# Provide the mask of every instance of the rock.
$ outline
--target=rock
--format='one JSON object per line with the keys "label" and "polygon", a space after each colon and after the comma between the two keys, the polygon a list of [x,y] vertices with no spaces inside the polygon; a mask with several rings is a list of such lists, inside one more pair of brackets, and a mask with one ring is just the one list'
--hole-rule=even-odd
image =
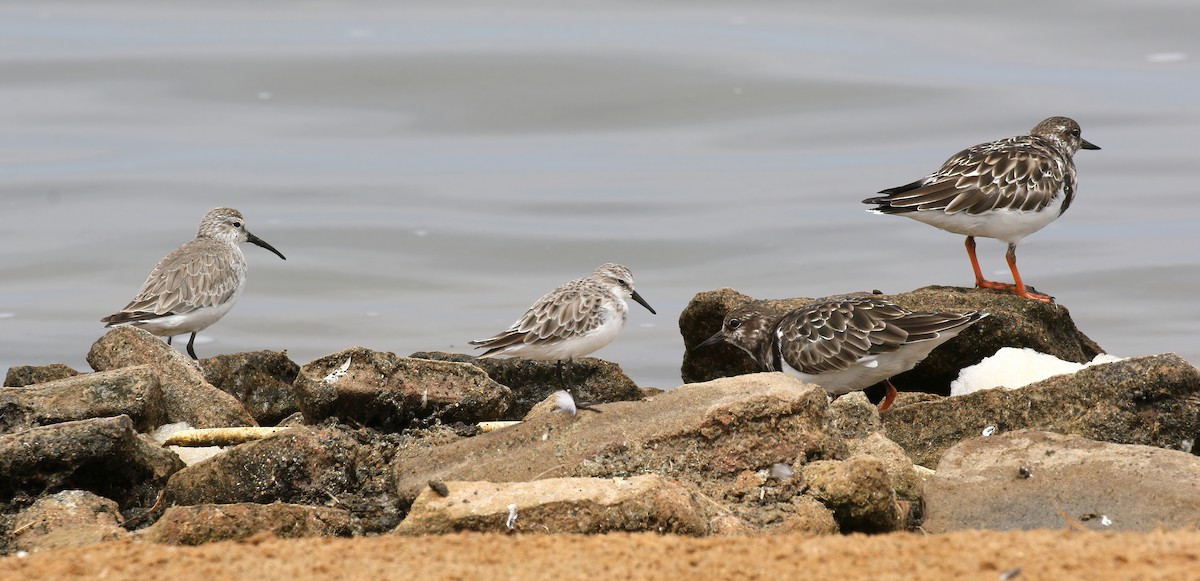
{"label": "rock", "polygon": [[172,453],[163,449],[147,437],[138,435],[129,416],[119,416],[68,422],[33,428],[22,432],[0,436],[0,475],[0,498],[20,504],[36,497],[66,489],[81,489],[115,500],[123,507],[151,505],[169,476],[182,467],[182,462]]}
{"label": "rock", "polygon": [[776,534],[794,534],[798,533],[816,535],[830,535],[840,533],[840,528],[832,511],[818,500],[809,495],[800,495],[792,498],[793,512],[787,516],[770,531]]}
{"label": "rock", "polygon": [[[972,365],[993,354],[1001,347],[1026,347],[1070,361],[1087,362],[1103,350],[1075,327],[1066,308],[1060,305],[1050,305],[988,290],[930,286],[907,293],[880,296],[912,310],[981,310],[991,314],[936,350],[913,370],[897,376],[891,380],[902,391],[920,391],[948,395],[950,383],[962,368]],[[697,294],[680,316],[680,328],[686,348],[681,372],[684,382],[703,381],[758,371],[748,355],[734,347],[722,344],[694,351],[693,347],[720,330],[725,314],[730,310],[755,300],[730,288]],[[822,300],[801,298],[761,302],[764,308],[783,312]]]}
{"label": "rock", "polygon": [[[403,357],[359,347],[355,347],[316,360],[303,366],[295,384],[299,405],[308,423],[315,424],[326,418],[336,417],[386,431],[399,431],[418,421],[427,425],[438,421],[473,423],[501,418],[512,404],[512,391],[492,380],[480,369],[469,364]],[[348,359],[350,365],[342,371]]]}
{"label": "rock", "polygon": [[443,534],[457,531],[591,534],[613,532],[652,532],[695,535],[707,534],[709,518],[698,498],[684,487],[656,475],[641,475],[628,478],[554,478],[528,482],[445,482],[448,495],[444,496],[427,487],[416,499],[408,516],[395,530],[396,534],[413,535]]}
{"label": "rock", "polygon": [[37,426],[100,417],[129,416],[138,431],[146,432],[165,422],[165,411],[157,374],[149,366],[139,366],[103,372],[78,375],[64,379],[17,388],[0,388],[0,434]]}
{"label": "rock", "polygon": [[354,531],[349,512],[341,509],[274,502],[270,504],[240,503],[236,504],[208,504],[189,506],[173,506],[167,509],[161,518],[151,526],[139,532],[138,537],[143,541],[179,545],[195,545],[228,540],[242,540],[261,533],[269,533],[280,538],[329,537],[350,537]]}
{"label": "rock", "polygon": [[188,466],[172,476],[166,486],[165,501],[170,505],[189,505],[281,502],[319,506],[329,503],[338,508],[344,508],[363,521],[363,530],[367,532],[389,530],[400,520],[395,500],[388,497],[392,485],[389,467],[390,453],[380,457],[386,447],[361,442],[355,434],[333,427],[296,427],[267,438],[233,447],[208,460]]}
{"label": "rock", "polygon": [[259,426],[274,426],[290,415],[299,411],[293,388],[293,384],[299,372],[299,366],[288,358],[286,352],[265,351],[220,355],[200,361],[200,366],[206,380],[213,386],[235,397],[252,416]]}
{"label": "rock", "polygon": [[1024,429],[1038,429],[1076,435],[1107,442],[1140,444],[1176,449],[1200,436],[1200,420],[1195,403],[1200,394],[1200,371],[1174,353],[1136,358],[1086,368],[1073,375],[1058,376],[1014,390],[999,388],[953,397],[895,407],[882,415],[888,437],[902,446],[915,463],[928,467],[936,466],[944,451],[961,441],[978,436],[991,425],[1000,433]]}
{"label": "rock", "polygon": [[998,530],[1077,527],[1113,531],[1153,531],[1161,527],[1169,529],[1193,529],[1200,525],[1200,458],[1187,453],[1145,446],[1103,443],[1076,436],[1026,430],[966,440],[946,452],[925,489],[926,520],[922,527],[931,534],[967,529],[987,529]]}
{"label": "rock", "polygon": [[116,502],[82,490],[68,490],[40,498],[18,514],[14,523],[11,546],[15,550],[34,552],[71,547],[80,547],[102,542],[123,539],[128,534],[121,525],[124,521]]}
{"label": "rock", "polygon": [[601,403],[617,401],[635,401],[642,398],[641,390],[622,370],[618,364],[591,357],[578,358],[564,367],[561,381],[555,363],[511,357],[505,358],[479,358],[463,354],[439,352],[416,352],[411,357],[418,358],[467,363],[480,368],[493,380],[510,388],[513,392],[514,402],[503,419],[519,419],[529,412],[532,407],[554,392],[564,388],[564,383],[577,395],[580,402]]}
{"label": "rock", "polygon": [[605,477],[655,474],[696,484],[708,496],[719,499],[729,491],[740,472],[768,468],[775,463],[845,456],[845,444],[830,428],[831,419],[824,391],[800,383],[781,373],[753,375],[679,387],[647,401],[599,404],[600,413],[582,412],[574,417],[558,413],[536,417],[511,427],[435,447],[414,445],[398,452],[394,466],[401,503],[412,502],[430,480],[516,482],[558,477]]}
{"label": "rock", "polygon": [[844,461],[817,461],[804,466],[803,475],[809,486],[808,494],[821,502],[833,512],[842,532],[858,532],[875,533],[902,530],[904,523],[890,479],[882,461],[869,456],[854,456]]}
{"label": "rock", "polygon": [[44,366],[23,365],[10,367],[7,373],[3,387],[21,387],[68,378],[79,374],[79,372],[64,364],[56,363]]}
{"label": "rock", "polygon": [[833,414],[835,427],[842,436],[848,439],[864,438],[874,433],[882,431],[883,426],[877,406],[871,403],[863,392],[852,392],[838,398],[831,403],[830,407]]}
{"label": "rock", "polygon": [[140,365],[152,365],[157,372],[167,415],[167,423],[186,422],[194,428],[210,428],[257,425],[250,415],[234,397],[210,385],[204,378],[193,361],[147,331],[133,327],[123,326],[112,329],[94,343],[87,357],[88,363],[98,372]]}
{"label": "rock", "polygon": [[902,500],[919,502],[921,498],[922,481],[911,460],[901,446],[886,437],[880,432],[875,432],[861,438],[846,440],[850,456],[867,456],[877,459],[882,463],[897,497]]}

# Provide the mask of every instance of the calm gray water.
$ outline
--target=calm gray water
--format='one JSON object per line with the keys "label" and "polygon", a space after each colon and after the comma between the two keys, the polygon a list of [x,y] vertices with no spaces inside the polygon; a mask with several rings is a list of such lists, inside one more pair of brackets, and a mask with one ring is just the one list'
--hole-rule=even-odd
{"label": "calm gray water", "polygon": [[[1065,217],[1024,241],[1018,252],[1024,278],[1068,307],[1082,329],[1111,353],[1126,356],[1174,351],[1200,363],[1197,154],[1200,137],[1200,4],[1179,2],[827,3],[779,2],[280,2],[8,2],[0,9],[0,366],[62,362],[86,370],[85,353],[104,330],[97,319],[125,305],[159,257],[191,237],[204,211],[224,204],[242,209],[252,230],[288,256],[287,262],[249,244],[250,280],[238,306],[197,340],[200,355],[282,348],[301,363],[355,344],[405,354],[418,350],[469,351],[465,341],[501,330],[544,292],[609,260],[629,265],[657,317],[634,305],[624,335],[596,355],[619,362],[641,385],[674,387],[682,350],[676,317],[696,292],[730,285],[756,297],[818,296],[860,290],[904,291],[929,284],[971,284],[962,238],[907,219],[869,215],[859,200],[881,189],[917,179],[964,146],[1020,133],[1048,115],[1071,115],[1102,151],[1079,153],[1080,195]],[[1000,242],[982,240],[979,253],[989,277],[1010,281]]]}

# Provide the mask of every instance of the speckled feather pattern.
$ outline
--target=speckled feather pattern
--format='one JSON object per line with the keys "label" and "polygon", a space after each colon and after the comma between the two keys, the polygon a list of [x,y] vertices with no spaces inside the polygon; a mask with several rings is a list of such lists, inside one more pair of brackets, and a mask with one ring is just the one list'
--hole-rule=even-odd
{"label": "speckled feather pattern", "polygon": [[[625,299],[634,292],[633,275],[627,267],[609,262],[599,267],[588,276],[567,282],[538,299],[525,313],[506,330],[492,337],[469,342],[487,350],[482,356],[505,354],[518,355],[536,359],[559,360],[586,355],[611,341],[627,320],[628,308]],[[575,342],[582,347],[573,347],[566,342]],[[601,333],[590,342],[584,339]]]}
{"label": "speckled feather pattern", "polygon": [[[835,394],[868,387],[915,366],[931,349],[987,315],[976,311],[958,312],[913,312],[899,305],[875,297],[864,297],[823,302],[807,306],[773,319],[752,306],[735,309],[726,315],[720,335],[723,339],[749,353],[764,371],[795,371]],[[840,372],[852,372],[853,380],[847,379]],[[897,367],[908,367],[897,372]]]}
{"label": "speckled feather pattern", "polygon": [[864,203],[877,205],[876,211],[884,213],[934,212],[975,215],[1001,210],[1021,212],[1039,212],[1054,207],[1059,215],[1071,205],[1077,189],[1077,178],[1073,155],[1082,147],[1097,148],[1082,139],[1079,125],[1068,117],[1051,117],[1036,125],[1029,134],[999,140],[970,147],[953,156],[931,175],[906,185],[881,191],[882,196],[866,199]]}
{"label": "speckled feather pattern", "polygon": [[[145,324],[155,332],[187,332],[201,329],[222,316],[236,299],[245,282],[247,269],[244,256],[238,244],[249,240],[283,257],[281,253],[246,230],[242,214],[234,208],[216,208],[206,213],[199,226],[196,237],[170,253],[155,265],[135,297],[119,312],[101,319],[108,326],[124,324]],[[172,316],[185,316],[202,311],[206,313],[190,323],[186,319],[175,319],[168,329],[153,329],[153,323]]]}

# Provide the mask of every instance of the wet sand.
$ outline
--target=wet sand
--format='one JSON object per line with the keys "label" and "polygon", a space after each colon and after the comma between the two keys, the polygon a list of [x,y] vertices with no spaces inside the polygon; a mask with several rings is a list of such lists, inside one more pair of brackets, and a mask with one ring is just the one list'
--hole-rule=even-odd
{"label": "wet sand", "polygon": [[0,559],[0,578],[32,580],[47,579],[287,579],[293,581],[308,579],[671,579],[700,578],[775,579],[798,578],[827,579],[1194,579],[1200,572],[1200,532],[1102,533],[1068,530],[1022,532],[970,531],[937,536],[908,533],[814,537],[785,535],[748,538],[694,538],[648,534],[618,534],[594,536],[520,536],[466,534],[421,538],[381,537],[376,538],[284,540],[264,536],[240,543],[226,542],[197,547],[176,547],[123,542]]}

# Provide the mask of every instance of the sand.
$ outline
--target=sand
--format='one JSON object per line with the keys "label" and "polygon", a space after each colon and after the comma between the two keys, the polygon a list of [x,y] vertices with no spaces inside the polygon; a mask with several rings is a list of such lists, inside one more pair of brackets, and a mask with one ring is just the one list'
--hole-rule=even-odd
{"label": "sand", "polygon": [[762,579],[1117,579],[1200,579],[1200,532],[1102,533],[1071,530],[1025,532],[969,531],[937,536],[908,533],[822,537],[782,536],[695,538],[649,534],[616,534],[596,536],[503,536],[491,534],[460,534],[426,538],[379,537],[367,538],[282,540],[265,536],[238,543],[225,542],[196,547],[162,546],[125,541],[0,558],[0,579],[172,579],[288,579],[539,579],[690,579],[711,578]]}

